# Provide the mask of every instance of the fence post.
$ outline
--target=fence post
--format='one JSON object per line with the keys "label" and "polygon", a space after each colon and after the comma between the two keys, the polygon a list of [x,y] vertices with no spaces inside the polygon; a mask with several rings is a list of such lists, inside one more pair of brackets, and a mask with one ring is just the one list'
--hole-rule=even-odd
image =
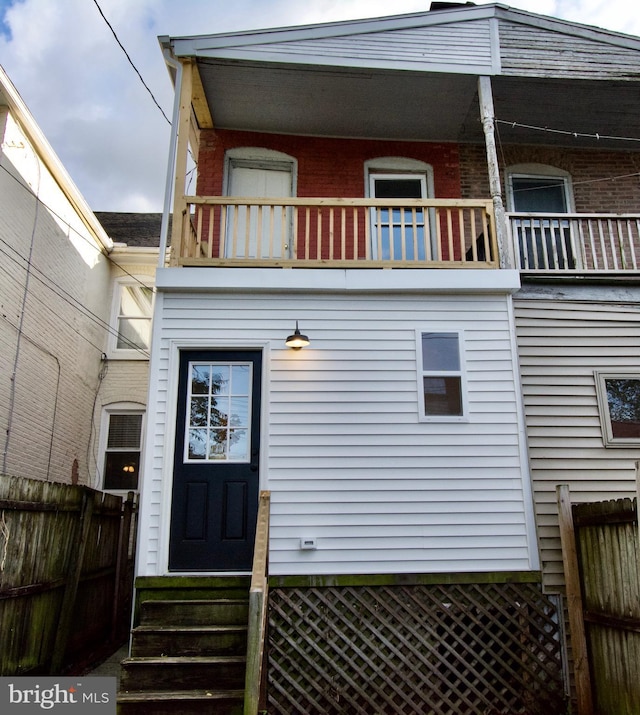
{"label": "fence post", "polygon": [[126,577],[128,570],[128,557],[131,534],[131,527],[134,504],[134,491],[129,491],[123,504],[119,532],[117,559],[115,573],[114,596],[111,630],[111,640],[115,642],[120,636],[120,627],[122,615],[123,603],[126,603],[126,598],[123,592],[123,588],[126,584]]}
{"label": "fence post", "polygon": [[593,715],[592,695],[583,614],[583,608],[578,563],[576,542],[571,505],[569,485],[563,484],[556,487],[558,507],[559,523],[565,579],[572,649],[573,653],[578,715]]}
{"label": "fence post", "polygon": [[77,531],[78,535],[76,551],[71,553],[67,581],[65,587],[50,667],[50,675],[58,675],[63,664],[66,647],[70,636],[72,624],[75,601],[84,561],[84,555],[92,519],[94,503],[94,492],[84,487]]}
{"label": "fence post", "polygon": [[636,461],[635,465],[636,475],[636,516],[638,531],[638,548],[636,552],[638,560],[638,570],[640,573],[640,461]]}

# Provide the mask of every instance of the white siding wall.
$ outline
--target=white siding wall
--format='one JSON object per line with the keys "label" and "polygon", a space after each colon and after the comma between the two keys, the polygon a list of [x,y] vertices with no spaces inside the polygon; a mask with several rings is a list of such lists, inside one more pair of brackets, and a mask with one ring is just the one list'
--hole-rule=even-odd
{"label": "white siding wall", "polygon": [[[526,473],[523,466],[509,296],[293,295],[215,295],[166,293],[158,298],[151,375],[150,425],[143,503],[140,574],[165,573],[170,477],[175,395],[171,389],[176,363],[171,341],[188,341],[189,346],[241,346],[270,341],[264,389],[266,423],[263,428],[263,487],[272,491],[271,574],[302,574],[414,572],[462,572],[529,569],[537,566],[535,549],[528,532]],[[415,329],[464,329],[470,418],[466,423],[418,423]],[[312,346],[298,352],[285,348],[283,341],[298,319]],[[317,551],[300,551],[300,537],[316,537]]]}
{"label": "white siding wall", "polygon": [[[93,403],[105,333],[98,320],[108,320],[108,265],[99,245],[20,127],[6,110],[0,109],[7,119],[0,154],[0,416],[0,472],[4,463],[7,474],[69,482],[76,459],[81,482],[88,480],[87,461]],[[22,339],[18,341],[18,327],[22,326]],[[29,258],[32,270],[26,272]]]}
{"label": "white siding wall", "polygon": [[557,591],[564,583],[556,498],[556,484],[569,484],[573,503],[605,500],[635,496],[635,460],[640,459],[640,448],[605,448],[603,443],[594,375],[594,371],[621,368],[640,373],[640,313],[636,296],[636,306],[567,301],[567,290],[563,290],[563,300],[515,300],[517,331],[531,465],[544,583],[547,588]]}
{"label": "white siding wall", "polygon": [[[427,69],[430,65],[460,67],[485,67],[488,73],[492,68],[492,47],[489,18],[462,23],[379,32],[373,32],[341,37],[318,38],[252,46],[251,51],[258,59],[263,55],[276,55],[293,60],[297,57],[337,60],[343,59],[364,60],[375,65],[381,61],[400,66],[417,66]],[[222,54],[232,56],[232,50]]]}

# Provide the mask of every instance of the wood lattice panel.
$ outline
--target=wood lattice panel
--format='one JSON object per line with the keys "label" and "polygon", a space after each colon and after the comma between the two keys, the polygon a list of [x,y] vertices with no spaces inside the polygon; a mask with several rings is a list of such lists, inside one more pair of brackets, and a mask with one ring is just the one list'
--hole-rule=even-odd
{"label": "wood lattice panel", "polygon": [[559,633],[553,605],[534,583],[516,584],[484,584],[275,588],[270,592],[268,712],[292,715],[320,714],[403,715],[422,713],[433,715],[555,715],[565,712]]}

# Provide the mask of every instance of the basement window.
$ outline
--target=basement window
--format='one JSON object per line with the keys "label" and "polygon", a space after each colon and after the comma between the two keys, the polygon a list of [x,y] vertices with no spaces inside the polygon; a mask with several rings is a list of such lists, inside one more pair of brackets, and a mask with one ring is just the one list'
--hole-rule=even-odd
{"label": "basement window", "polygon": [[421,421],[463,421],[467,416],[465,384],[463,366],[463,335],[461,331],[421,330],[418,334],[418,374],[419,414]]}
{"label": "basement window", "polygon": [[640,374],[628,372],[596,372],[595,377],[604,446],[609,447],[620,447],[635,446],[640,444]]}

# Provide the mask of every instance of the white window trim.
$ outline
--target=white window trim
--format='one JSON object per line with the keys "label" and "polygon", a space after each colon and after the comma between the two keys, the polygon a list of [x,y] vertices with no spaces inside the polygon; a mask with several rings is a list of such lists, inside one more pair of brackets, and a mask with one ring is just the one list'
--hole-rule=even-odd
{"label": "white window trim", "polygon": [[113,489],[108,489],[104,488],[105,466],[109,427],[111,415],[133,414],[138,415],[142,415],[140,440],[140,458],[138,478],[138,487],[136,491],[140,491],[141,483],[141,476],[143,463],[145,430],[146,424],[146,405],[142,403],[132,402],[118,402],[103,406],[101,415],[96,472],[96,478],[97,488],[110,493],[120,494],[126,494],[130,489],[121,490]]}
{"label": "white window trim", "polygon": [[[145,349],[126,349],[117,347],[119,320],[120,299],[121,293],[123,287],[133,286],[143,284],[150,287],[149,283],[151,279],[149,276],[140,276],[138,280],[134,275],[133,277],[119,278],[114,281],[111,309],[111,315],[109,324],[110,328],[107,350],[107,355],[109,359],[120,360],[149,360],[150,345]],[[152,307],[150,321],[152,321],[153,315],[153,306],[155,299],[155,291],[152,300]]]}
{"label": "white window trim", "polygon": [[627,369],[599,371],[594,371],[594,375],[598,404],[599,415],[601,424],[602,436],[604,446],[608,448],[631,448],[640,446],[640,438],[617,438],[613,436],[613,432],[607,394],[606,383],[606,379],[627,379],[640,380],[640,371],[632,368]]}
{"label": "white window trim", "polygon": [[565,202],[567,209],[567,213],[575,213],[575,207],[571,175],[567,171],[548,165],[532,163],[520,164],[510,166],[505,169],[505,179],[507,203],[507,211],[515,212],[515,205],[513,187],[513,178],[539,179],[541,178],[548,179],[556,179],[564,185]]}
{"label": "white window trim", "polygon": [[[435,194],[433,167],[425,162],[407,157],[390,156],[371,159],[364,162],[365,198],[375,198],[374,183],[376,179],[421,179],[423,191],[423,198],[433,198]],[[435,210],[427,208],[425,219],[428,224],[432,255],[437,255]],[[370,214],[372,230],[371,235],[371,250],[373,258],[377,258],[378,248],[378,241],[376,235],[376,210],[372,208]]]}
{"label": "white window trim", "polygon": [[193,360],[188,362],[189,377],[191,374],[191,367],[200,365],[209,366],[224,366],[228,365],[237,366],[245,366],[249,367],[249,389],[247,417],[248,447],[248,452],[245,458],[239,459],[211,459],[207,454],[204,459],[191,458],[189,455],[189,432],[191,427],[189,423],[189,419],[192,393],[191,390],[191,380],[188,376],[187,383],[187,396],[185,410],[183,464],[198,465],[212,465],[247,464],[251,462],[250,447],[251,446],[252,414],[253,368],[255,364],[251,361],[232,361],[230,362]]}
{"label": "white window trim", "polygon": [[[470,421],[469,414],[468,394],[466,374],[466,364],[465,333],[463,329],[450,328],[440,325],[436,326],[424,326],[416,329],[416,353],[418,412],[419,422],[431,422],[466,423]],[[446,377],[460,377],[460,382],[462,406],[462,415],[426,415],[424,408],[424,393],[423,376]],[[459,352],[460,370],[444,371],[423,371],[422,338],[423,333],[441,333],[457,335]]]}

